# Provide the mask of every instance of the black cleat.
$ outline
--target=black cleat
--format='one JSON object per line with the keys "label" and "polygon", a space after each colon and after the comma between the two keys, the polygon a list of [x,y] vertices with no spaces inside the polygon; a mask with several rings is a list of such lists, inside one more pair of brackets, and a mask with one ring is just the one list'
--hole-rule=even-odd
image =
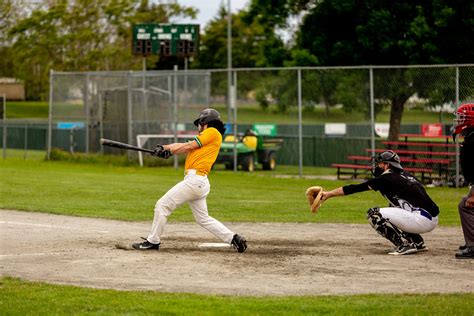
{"label": "black cleat", "polygon": [[424,242],[420,242],[422,243],[415,243],[414,245],[417,251],[418,252],[422,252],[428,250],[425,245]]}
{"label": "black cleat", "polygon": [[466,246],[463,250],[460,250],[455,254],[455,258],[460,259],[474,259],[474,246]]}
{"label": "black cleat", "polygon": [[406,244],[401,246],[400,246],[393,251],[388,253],[388,254],[393,255],[405,255],[412,254],[418,252],[417,248],[412,244]]}
{"label": "black cleat", "polygon": [[237,234],[235,234],[231,242],[231,246],[235,248],[240,253],[242,253],[246,251],[247,247],[247,245],[245,237]]}
{"label": "black cleat", "polygon": [[132,244],[132,248],[136,250],[159,250],[160,244],[161,243],[155,244],[151,243],[147,240],[144,238],[141,239],[145,239],[145,241],[141,243],[136,243]]}

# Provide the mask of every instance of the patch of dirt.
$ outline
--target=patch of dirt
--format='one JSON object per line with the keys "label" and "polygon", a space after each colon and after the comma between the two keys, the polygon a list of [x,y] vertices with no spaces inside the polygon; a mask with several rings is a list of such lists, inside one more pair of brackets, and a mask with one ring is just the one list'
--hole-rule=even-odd
{"label": "patch of dirt", "polygon": [[204,251],[197,246],[202,243],[209,242],[221,243],[215,237],[195,223],[170,223],[166,226],[160,251],[142,252],[115,248],[117,244],[126,245],[140,240],[139,236],[147,236],[152,222],[126,222],[4,210],[0,214],[1,235],[0,246],[0,266],[2,276],[13,276],[30,280],[97,288],[110,288],[124,290],[146,290],[210,294],[259,296],[352,294],[371,293],[438,293],[473,292],[474,260],[459,260],[454,258],[455,249],[463,242],[461,227],[439,227],[424,237],[429,251],[406,256],[392,256],[386,254],[391,248],[390,243],[375,233],[369,225],[339,224],[225,223],[233,230],[246,236],[249,248],[245,253],[241,254],[229,249],[220,248]]}

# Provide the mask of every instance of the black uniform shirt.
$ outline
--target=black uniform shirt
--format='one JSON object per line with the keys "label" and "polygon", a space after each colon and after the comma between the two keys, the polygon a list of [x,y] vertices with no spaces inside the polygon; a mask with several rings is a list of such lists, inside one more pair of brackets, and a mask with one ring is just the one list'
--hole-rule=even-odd
{"label": "black uniform shirt", "polygon": [[380,191],[383,196],[389,201],[392,206],[412,210],[420,207],[430,213],[433,217],[439,215],[439,209],[438,207],[427,194],[422,184],[414,177],[408,173],[395,171],[390,170],[378,177],[369,180],[361,184],[345,186],[343,188],[345,195],[370,189],[376,191]]}
{"label": "black uniform shirt", "polygon": [[461,168],[465,179],[469,184],[474,184],[474,129],[467,133],[461,146],[460,153],[460,158]]}

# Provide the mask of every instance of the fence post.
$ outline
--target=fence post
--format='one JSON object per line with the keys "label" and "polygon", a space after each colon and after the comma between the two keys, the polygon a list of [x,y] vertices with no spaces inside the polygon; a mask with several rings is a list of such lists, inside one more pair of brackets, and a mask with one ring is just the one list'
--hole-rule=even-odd
{"label": "fence post", "polygon": [[[456,166],[455,187],[459,187],[460,171],[460,148],[459,141],[457,141],[456,144],[456,162],[455,160]],[[457,65],[456,70],[456,76],[455,81],[456,87],[455,86],[456,99],[456,103],[455,101],[456,107],[456,111],[459,106],[459,68]]]}
{"label": "fence post", "polygon": [[52,117],[53,97],[53,90],[54,84],[53,86],[54,72],[52,68],[50,71],[49,80],[50,80],[49,103],[48,124],[47,145],[47,160],[50,160],[51,149],[52,143]]}
{"label": "fence post", "polygon": [[2,99],[2,110],[3,130],[3,159],[7,158],[6,157],[6,148],[7,136],[7,132],[6,123],[7,125],[6,118],[6,95],[4,92]]}
{"label": "fence post", "polygon": [[[177,135],[178,113],[178,66],[174,64],[174,71],[173,76],[174,74],[173,104],[173,127],[174,143],[177,143],[178,139],[177,140]],[[178,167],[178,156],[174,154],[173,160],[174,158],[174,168],[177,169]]]}
{"label": "fence post", "polygon": [[205,79],[205,88],[206,108],[209,108],[210,106],[211,85],[210,86],[211,78],[211,72],[208,71],[206,74]]}
{"label": "fence post", "polygon": [[86,149],[86,153],[89,154],[89,146],[90,126],[90,116],[89,97],[89,73],[86,73],[85,95],[85,101],[86,121],[86,125],[85,136],[86,138],[85,143]]}
{"label": "fence post", "polygon": [[301,73],[301,68],[298,68],[297,73],[297,77],[298,77],[297,81],[298,101],[298,131],[299,149],[298,154],[299,152],[299,176],[302,177],[303,159],[303,149],[302,128],[302,94]]}
{"label": "fence post", "polygon": [[[103,104],[102,93],[99,89],[98,97],[99,107],[99,131],[100,139],[104,138],[104,132],[103,127],[104,123],[103,110]],[[104,151],[103,146],[99,146],[100,154],[103,155],[104,155]]]}
{"label": "fence post", "polygon": [[28,123],[26,123],[25,126],[24,144],[24,159],[28,158],[27,157],[28,143]]}
{"label": "fence post", "polygon": [[370,93],[370,105],[371,125],[371,142],[372,156],[376,155],[375,154],[375,121],[374,100],[374,94],[373,73],[373,69],[371,66],[369,69]]}
{"label": "fence post", "polygon": [[142,62],[142,105],[144,110],[145,122],[145,133],[149,135],[149,125],[148,106],[148,97],[146,89],[146,74],[147,68],[146,57],[143,57]]}
{"label": "fence post", "polygon": [[[132,95],[133,91],[132,86],[132,73],[130,70],[127,75],[127,110],[128,129],[127,138],[129,144],[133,144],[133,134],[132,107]],[[127,151],[128,157],[128,159],[131,160],[131,154],[132,154],[130,150]]]}
{"label": "fence post", "polygon": [[237,116],[236,101],[237,95],[236,97],[237,91],[237,75],[235,71],[233,73],[233,83],[230,88],[230,106],[232,113],[233,117],[232,122],[233,120],[233,132],[234,136],[233,151],[234,172],[238,171],[237,170],[238,162],[237,147],[236,149],[237,144],[236,140],[238,139],[237,122]]}

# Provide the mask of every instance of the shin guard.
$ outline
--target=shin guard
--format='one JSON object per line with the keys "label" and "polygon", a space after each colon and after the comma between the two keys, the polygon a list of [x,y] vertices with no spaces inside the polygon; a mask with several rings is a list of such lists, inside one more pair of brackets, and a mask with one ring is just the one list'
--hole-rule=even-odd
{"label": "shin guard", "polygon": [[404,237],[403,233],[394,225],[388,220],[383,217],[378,207],[374,207],[369,209],[367,213],[367,218],[371,226],[381,235],[393,243],[396,247],[402,246],[404,243],[402,238]]}

